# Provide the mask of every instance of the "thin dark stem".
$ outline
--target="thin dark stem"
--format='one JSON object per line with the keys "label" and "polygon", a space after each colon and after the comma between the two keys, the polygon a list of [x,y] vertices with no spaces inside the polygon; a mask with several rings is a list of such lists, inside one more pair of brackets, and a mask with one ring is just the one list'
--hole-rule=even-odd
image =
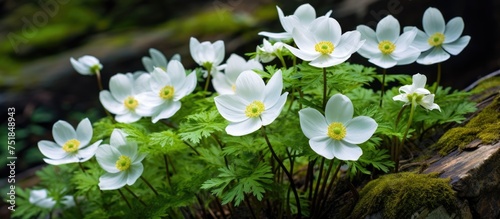
{"label": "thin dark stem", "polygon": [[287,68],[286,62],[284,60],[281,54],[277,54],[277,56],[281,63],[284,68]]}
{"label": "thin dark stem", "polygon": [[[325,199],[321,205],[321,208],[319,209],[324,209],[322,208],[326,206],[324,206],[327,201],[329,195],[332,189],[334,184],[339,171],[341,166],[342,166],[342,160],[338,165],[333,175],[327,190],[325,194]],[[332,162],[333,164],[333,159]]]}
{"label": "thin dark stem", "polygon": [[437,74],[436,85],[433,92],[434,94],[436,93],[440,83],[441,77],[441,63],[438,63],[437,65],[438,71],[437,69]]}
{"label": "thin dark stem", "polygon": [[[105,90],[103,88],[101,75],[99,70],[98,70],[95,72],[98,86],[100,91],[101,91]],[[112,116],[109,112],[108,110],[107,110],[103,107],[106,114],[108,116],[112,118]]]}
{"label": "thin dark stem", "polygon": [[166,154],[163,155],[163,156],[165,167],[166,172],[166,176],[169,186],[171,186],[171,181],[169,171],[168,159]]}
{"label": "thin dark stem", "polygon": [[256,219],[257,218],[255,213],[248,199],[248,197],[245,193],[244,197],[245,195],[244,201],[248,208],[251,214],[253,219]]}
{"label": "thin dark stem", "polygon": [[385,90],[385,80],[386,74],[386,70],[384,67],[383,71],[383,75],[381,87],[381,94],[380,98],[379,107],[382,107],[383,102],[383,98]]}
{"label": "thin dark stem", "polygon": [[80,169],[86,174],[87,174],[86,171],[81,162],[78,162]]}
{"label": "thin dark stem", "polygon": [[327,100],[327,73],[326,68],[323,68],[323,110],[326,106]]}
{"label": "thin dark stem", "polygon": [[129,209],[133,209],[132,208],[129,202],[124,195],[120,189],[116,190],[118,191],[122,198],[126,203],[129,208]]}
{"label": "thin dark stem", "polygon": [[140,199],[131,189],[125,186],[124,188],[135,198],[142,204],[145,206],[147,206],[147,204]]}
{"label": "thin dark stem", "polygon": [[406,142],[407,135],[411,126],[412,121],[415,109],[417,105],[415,98],[412,98],[411,108],[410,114],[405,132],[404,133],[402,141],[401,141],[396,150],[395,159],[395,172],[397,173],[399,170],[399,158],[401,150],[401,149],[404,145],[405,140]]}
{"label": "thin dark stem", "polygon": [[143,180],[147,185],[155,194],[156,196],[160,195],[158,193],[150,183],[142,176],[140,176],[141,180]]}
{"label": "thin dark stem", "polygon": [[216,196],[215,198],[215,202],[220,212],[223,219],[226,219],[226,215],[225,214],[222,206],[220,201]]}
{"label": "thin dark stem", "polygon": [[[212,136],[216,141],[220,147],[221,151],[222,151],[224,146],[220,140],[216,135],[212,134]],[[224,156],[224,159],[226,167],[230,166],[228,165],[228,161],[227,158],[224,154],[223,158]]]}
{"label": "thin dark stem", "polygon": [[317,160],[318,159],[314,159],[314,160],[309,162],[308,165],[308,170],[307,170],[305,186],[306,190],[309,190],[308,200],[311,201],[312,199],[313,190],[314,172],[314,166]]}
{"label": "thin dark stem", "polygon": [[279,164],[283,171],[287,176],[289,180],[291,185],[292,191],[294,194],[296,202],[297,207],[298,217],[300,219],[302,215],[301,211],[300,198],[297,192],[293,177],[288,171],[273,149],[265,130],[265,128],[263,125],[261,129],[263,134],[263,135],[271,153],[274,158],[278,163]]}
{"label": "thin dark stem", "polygon": [[199,156],[200,154],[195,148],[186,141],[183,142],[189,147]]}
{"label": "thin dark stem", "polygon": [[[316,186],[314,191],[312,203],[311,207],[312,207],[314,211],[314,209],[317,203],[318,195],[320,184],[322,178],[324,166],[325,159],[323,156],[320,164],[320,168],[318,178],[316,182]],[[311,212],[311,216],[313,216],[316,212],[312,211],[314,212]]]}
{"label": "thin dark stem", "polygon": [[205,94],[208,90],[208,88],[211,76],[211,65],[210,68],[207,68],[207,77],[206,82],[204,88],[204,92]]}
{"label": "thin dark stem", "polygon": [[204,204],[202,200],[199,196],[200,195],[195,195],[199,205],[200,205],[201,211],[202,209],[202,214],[204,218],[207,218],[207,215]]}

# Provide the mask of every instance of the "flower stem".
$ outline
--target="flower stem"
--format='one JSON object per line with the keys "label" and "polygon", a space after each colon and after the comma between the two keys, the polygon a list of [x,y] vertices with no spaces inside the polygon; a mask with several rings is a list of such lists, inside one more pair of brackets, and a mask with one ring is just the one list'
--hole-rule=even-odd
{"label": "flower stem", "polygon": [[292,191],[294,194],[296,202],[297,208],[298,218],[300,219],[302,215],[301,212],[300,199],[298,194],[296,188],[293,178],[293,177],[290,173],[286,168],[273,149],[265,130],[265,128],[263,125],[261,129],[262,131],[263,137],[264,137],[267,144],[271,153],[274,158],[278,163],[282,169],[283,171],[287,176],[289,180],[291,185]]}
{"label": "flower stem", "polygon": [[[99,91],[103,91],[104,90],[103,88],[101,75],[99,70],[97,70],[95,71],[98,87],[99,87]],[[110,114],[108,110],[107,110],[103,107],[106,114],[108,116],[111,118],[113,118],[111,114]]]}
{"label": "flower stem", "polygon": [[396,150],[395,157],[395,171],[397,174],[399,167],[399,157],[403,146],[405,141],[406,141],[406,137],[408,133],[411,126],[412,121],[415,109],[417,105],[415,98],[414,96],[412,99],[410,114],[405,132],[404,133],[403,138]]}
{"label": "flower stem", "polygon": [[86,175],[86,171],[81,162],[78,162],[80,168]]}
{"label": "flower stem", "polygon": [[327,75],[326,68],[323,68],[323,110],[326,106],[327,98]]}
{"label": "flower stem", "polygon": [[158,193],[150,183],[142,176],[140,176],[141,180],[143,180],[147,185],[155,194],[156,196],[160,195]]}
{"label": "flower stem", "polygon": [[204,97],[205,95],[205,94],[208,90],[208,88],[211,76],[211,69],[212,69],[210,65],[210,68],[207,68],[207,77],[204,88]]}
{"label": "flower stem", "polygon": [[[147,206],[147,204],[140,199],[131,189],[126,186],[124,188],[135,198],[142,204],[145,206]],[[121,192],[119,189],[118,191],[121,193]]]}
{"label": "flower stem", "polygon": [[169,186],[171,186],[171,183],[169,171],[168,158],[166,154],[164,154],[163,156],[166,172],[166,176]]}
{"label": "flower stem", "polygon": [[[329,184],[325,194],[324,195],[324,199],[320,206],[320,209],[322,209],[326,206],[324,206],[326,203],[328,199],[328,197],[332,189],[339,171],[342,165],[342,161],[340,161],[336,168],[336,169]],[[332,159],[332,163],[333,165],[333,161]]]}
{"label": "flower stem", "polygon": [[437,76],[436,83],[433,93],[436,94],[438,88],[440,83],[441,77],[441,63],[438,63],[437,66],[438,70],[437,71]]}
{"label": "flower stem", "polygon": [[122,198],[126,203],[129,208],[130,210],[131,208],[131,206],[129,202],[124,195],[120,189],[116,190],[118,191]]}
{"label": "flower stem", "polygon": [[280,54],[275,55],[277,56],[281,63],[284,68],[287,68],[286,62],[284,60],[282,55]]}
{"label": "flower stem", "polygon": [[384,93],[385,91],[385,80],[386,74],[386,70],[384,67],[383,71],[383,75],[381,87],[381,95],[379,105],[379,107],[382,107]]}

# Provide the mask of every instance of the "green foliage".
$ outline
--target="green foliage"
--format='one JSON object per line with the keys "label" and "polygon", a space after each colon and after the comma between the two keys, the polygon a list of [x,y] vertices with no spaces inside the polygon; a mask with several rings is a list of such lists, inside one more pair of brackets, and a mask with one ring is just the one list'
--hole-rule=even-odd
{"label": "green foliage", "polygon": [[245,198],[246,194],[253,194],[259,201],[262,200],[264,194],[267,186],[273,182],[273,175],[270,167],[264,163],[260,163],[255,166],[234,166],[224,167],[219,169],[220,173],[218,177],[208,180],[202,185],[201,189],[210,189],[214,195],[222,198],[222,203],[226,204],[233,201],[237,207]]}
{"label": "green foliage", "polygon": [[223,131],[227,125],[217,110],[213,109],[209,111],[202,112],[187,116],[185,122],[181,123],[179,129],[181,139],[185,141],[189,141],[195,144],[199,144],[201,139],[206,138],[210,136],[214,133]]}

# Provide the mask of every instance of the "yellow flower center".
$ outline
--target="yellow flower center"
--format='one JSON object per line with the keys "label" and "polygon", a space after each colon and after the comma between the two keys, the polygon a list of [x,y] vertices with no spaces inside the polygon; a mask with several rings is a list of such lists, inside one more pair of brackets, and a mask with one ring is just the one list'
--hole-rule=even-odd
{"label": "yellow flower center", "polygon": [[80,141],[79,141],[76,139],[70,139],[72,140],[68,140],[62,147],[63,150],[69,153],[77,151],[80,145]]}
{"label": "yellow flower center", "polygon": [[328,41],[319,41],[315,46],[315,50],[320,53],[325,54],[331,54],[334,50],[335,47],[334,46],[332,42]]}
{"label": "yellow flower center", "polygon": [[118,170],[123,171],[124,171],[130,168],[131,162],[131,161],[130,157],[123,155],[121,155],[118,160],[117,160],[115,165]]}
{"label": "yellow flower center", "polygon": [[174,95],[174,87],[170,86],[165,86],[165,87],[161,89],[159,95],[162,99],[166,99],[169,100],[173,99]]}
{"label": "yellow flower center", "polygon": [[126,108],[130,110],[134,110],[138,105],[138,101],[132,96],[128,96],[124,101],[124,104]]}
{"label": "yellow flower center", "polygon": [[333,122],[328,126],[328,130],[327,135],[331,138],[335,140],[342,140],[346,135],[346,129],[344,125],[342,123],[338,122]]}
{"label": "yellow flower center", "polygon": [[390,41],[386,40],[380,41],[378,47],[381,52],[386,55],[389,54],[390,54],[394,51],[396,47],[395,44]]}
{"label": "yellow flower center", "polygon": [[236,92],[236,86],[234,83],[231,88],[233,92]]}
{"label": "yellow flower center", "polygon": [[432,46],[441,46],[445,39],[445,35],[439,32],[435,33],[431,36],[428,39],[428,43]]}
{"label": "yellow flower center", "polygon": [[246,116],[251,118],[260,116],[265,109],[265,108],[264,104],[260,101],[253,101],[253,102],[249,104],[246,108],[245,113]]}

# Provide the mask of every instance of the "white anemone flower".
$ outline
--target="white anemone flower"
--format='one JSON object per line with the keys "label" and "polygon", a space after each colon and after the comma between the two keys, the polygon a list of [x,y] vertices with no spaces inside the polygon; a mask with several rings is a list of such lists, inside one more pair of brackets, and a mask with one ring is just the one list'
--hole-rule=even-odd
{"label": "white anemone flower", "polygon": [[[305,27],[309,27],[312,22],[316,19],[316,12],[314,8],[309,4],[303,4],[298,7],[295,11],[293,15],[285,16],[282,10],[277,6],[276,6],[280,22],[285,32],[280,33],[262,32],[257,33],[260,35],[265,36],[278,41],[284,41],[292,39],[292,33],[294,28],[298,25]],[[329,17],[331,13],[331,9],[323,16]]]}
{"label": "white anemone flower", "polygon": [[151,78],[149,83],[151,90],[138,95],[138,99],[143,102],[143,104],[152,109],[151,117],[154,124],[161,119],[171,118],[181,107],[180,99],[191,93],[195,89],[197,82],[196,74],[193,72],[187,76],[183,66],[178,60],[171,60],[168,64],[165,72],[162,68],[155,68],[151,74]]}
{"label": "white anemone flower", "polygon": [[[471,38],[470,36],[461,36],[464,28],[464,20],[460,17],[455,17],[445,24],[445,21],[440,11],[436,8],[430,7],[424,13],[422,22],[424,31],[419,30],[415,39],[412,45],[420,50],[422,53],[417,60],[417,63],[427,65],[443,62],[450,58],[450,54],[457,55],[467,46]],[[412,27],[405,27],[405,31],[410,29]]]}
{"label": "white anemone flower", "polygon": [[330,67],[344,62],[355,52],[361,47],[364,42],[361,38],[361,34],[357,31],[350,31],[343,34],[341,32],[341,28],[338,22],[332,18],[325,17],[323,18],[319,18],[312,23],[310,28],[298,27],[294,28],[292,35],[294,40],[298,47],[298,49],[288,45],[283,45],[296,56],[305,61],[310,61],[310,65],[320,68]]}
{"label": "white anemone flower", "polygon": [[60,120],[53,125],[52,134],[55,142],[44,140],[38,142],[38,147],[42,154],[47,157],[43,160],[48,164],[57,165],[71,163],[84,162],[93,157],[98,147],[102,140],[99,140],[90,145],[93,132],[92,126],[89,119],[85,118],[80,122],[75,130],[68,122]]}
{"label": "white anemone flower", "polygon": [[396,65],[403,65],[412,63],[417,59],[421,51],[411,45],[417,33],[416,27],[400,35],[400,25],[397,19],[395,19],[391,14],[385,17],[377,24],[376,31],[364,25],[360,25],[356,28],[361,34],[362,38],[367,40],[357,52],[361,55],[369,60],[368,61],[382,68],[387,69],[395,66]]}
{"label": "white anemone flower", "polygon": [[[32,190],[30,191],[29,202],[34,205],[43,208],[47,209],[51,209],[55,206],[56,202],[52,197],[48,196],[48,191],[45,189],[41,189],[37,190]],[[64,208],[69,208],[75,206],[75,203],[72,196],[66,195],[61,198],[61,202],[64,206]]]}
{"label": "white anemone flower", "polygon": [[376,130],[379,125],[372,118],[365,116],[353,117],[353,106],[351,101],[347,96],[340,94],[335,94],[327,101],[324,117],[318,110],[311,108],[306,108],[299,111],[300,123],[301,128],[306,137],[310,139],[309,144],[313,151],[328,159],[336,158],[342,160],[358,160],[362,153],[362,149],[357,145],[368,141]]}
{"label": "white anemone flower", "polygon": [[236,54],[232,54],[228,59],[226,63],[226,67],[223,74],[218,74],[211,80],[215,90],[220,94],[235,94],[236,80],[241,73],[247,70],[263,70],[263,66],[258,61],[254,59],[247,61],[242,57]]}
{"label": "white anemone flower", "polygon": [[[166,58],[161,52],[156,49],[150,47],[149,52],[149,53],[151,57],[144,56],[142,59],[142,62],[147,72],[152,72],[155,67],[163,68],[161,69],[166,70],[168,62]],[[171,60],[176,60],[180,62],[181,58],[179,54],[174,54],[176,55],[172,56]]]}
{"label": "white anemone flower", "polygon": [[74,58],[70,58],[70,61],[74,69],[79,73],[83,75],[91,75],[95,74],[100,71],[103,67],[102,65],[97,58],[93,56],[86,55],[81,57],[76,60]]}
{"label": "white anemone flower", "polygon": [[281,54],[284,44],[284,43],[278,41],[273,44],[271,44],[268,40],[264,39],[263,40],[263,45],[261,46],[257,46],[256,53],[256,57],[255,59],[260,61],[263,63],[267,63],[273,61],[277,56]]}
{"label": "white anemone flower", "polygon": [[283,86],[281,70],[277,70],[266,85],[261,77],[256,73],[252,71],[245,71],[240,74],[236,81],[236,87],[235,94],[220,95],[214,99],[219,113],[231,123],[226,127],[226,131],[229,135],[236,136],[241,136],[249,134],[264,126],[271,124],[279,115],[286,101],[288,92],[281,94]]}
{"label": "white anemone flower", "polygon": [[145,158],[146,154],[140,153],[138,151],[137,143],[133,142],[127,142],[125,133],[118,129],[114,129],[110,138],[110,144],[103,145],[97,150],[96,157],[99,165],[107,172],[99,178],[99,188],[102,190],[113,190],[118,189],[126,185],[133,185],[143,172],[143,166],[141,162]]}
{"label": "white anemone flower", "polygon": [[426,81],[427,80],[426,76],[418,73],[412,76],[412,85],[405,85],[399,88],[400,94],[393,97],[393,101],[400,101],[405,102],[405,105],[411,104],[414,99],[416,103],[429,110],[437,109],[437,110],[441,111],[439,106],[434,103],[434,95],[429,90],[425,89]]}
{"label": "white anemone flower", "polygon": [[104,108],[115,115],[115,120],[122,123],[130,123],[138,121],[143,116],[150,116],[152,112],[152,108],[145,105],[142,101],[137,98],[138,94],[149,91],[149,81],[150,75],[146,73],[137,74],[136,78],[130,73],[126,74],[117,74],[111,77],[109,83],[109,90],[104,90],[100,92],[99,97],[100,101]]}
{"label": "white anemone flower", "polygon": [[[224,67],[220,66],[224,58],[225,54],[225,50],[224,41],[219,40],[213,43],[206,41],[200,43],[196,38],[192,37],[190,39],[190,53],[194,61],[199,65],[210,71],[214,75]],[[207,73],[205,71],[204,77],[207,77]]]}

